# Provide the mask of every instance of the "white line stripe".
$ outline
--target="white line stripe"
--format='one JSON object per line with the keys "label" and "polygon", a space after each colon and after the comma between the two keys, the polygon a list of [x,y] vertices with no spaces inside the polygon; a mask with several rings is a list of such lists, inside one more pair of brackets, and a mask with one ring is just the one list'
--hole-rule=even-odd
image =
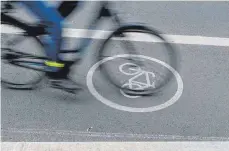
{"label": "white line stripe", "polygon": [[227,142],[74,142],[38,142],[4,142],[2,143],[1,144],[2,150],[7,151],[228,151],[229,143]]}
{"label": "white line stripe", "polygon": [[32,134],[36,134],[51,135],[55,134],[56,135],[78,136],[89,137],[112,138],[116,138],[143,139],[163,140],[187,140],[198,141],[196,140],[203,141],[229,141],[229,137],[209,137],[193,136],[189,136],[169,135],[163,135],[143,134],[135,134],[121,133],[117,133],[97,132],[85,132],[79,131],[61,130],[41,129],[22,129],[10,128],[8,129],[2,129],[2,133],[5,132],[9,133]]}
{"label": "white line stripe", "polygon": [[[167,38],[169,43],[181,44],[198,45],[221,46],[224,46],[229,47],[229,38],[215,37],[198,36],[182,35],[176,35],[162,34],[162,36],[164,36]],[[102,39],[106,39],[109,34],[111,34],[111,31],[97,30],[78,29],[68,28],[64,28],[63,33],[63,37],[72,38],[85,38]],[[148,35],[139,33],[132,33],[134,34],[130,34],[128,40],[143,42],[160,42],[160,40],[154,38],[154,39]],[[1,32],[7,34],[16,33],[20,31],[10,28],[6,26],[1,26]],[[127,40],[127,39],[122,38],[123,40]]]}

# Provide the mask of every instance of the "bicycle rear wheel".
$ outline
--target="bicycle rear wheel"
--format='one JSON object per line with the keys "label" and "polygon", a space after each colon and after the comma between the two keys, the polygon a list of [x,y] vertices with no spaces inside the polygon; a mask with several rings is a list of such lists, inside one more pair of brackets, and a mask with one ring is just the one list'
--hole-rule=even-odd
{"label": "bicycle rear wheel", "polygon": [[[33,64],[39,65],[43,64],[41,59],[38,61],[34,61],[34,59],[39,58],[38,56],[45,58],[45,53],[44,53],[42,44],[36,36],[30,36],[32,31],[22,26],[24,24],[15,24],[12,20],[8,20],[3,17],[2,19],[1,28],[1,83],[3,87],[14,89],[32,89],[36,87],[41,81],[44,75],[43,71],[37,71],[29,67]],[[16,21],[20,23],[17,19]]]}
{"label": "bicycle rear wheel", "polygon": [[[144,26],[138,25],[130,25],[121,27],[112,33],[105,41],[100,49],[99,54],[99,60],[110,60],[105,63],[103,63],[99,66],[101,71],[105,78],[123,92],[129,95],[136,96],[152,95],[161,90],[173,79],[173,75],[170,70],[163,66],[158,62],[154,62],[154,64],[148,62],[144,57],[156,58],[163,61],[176,70],[178,70],[177,53],[171,44],[169,44],[165,38],[155,30],[149,28]],[[137,79],[141,81],[136,86],[136,81]],[[140,47],[136,46],[136,43],[140,44]],[[117,44],[113,44],[114,41]],[[139,78],[141,75],[143,78]],[[145,80],[145,83],[141,82]],[[115,48],[116,52],[113,50]],[[135,80],[135,83],[132,82]],[[115,72],[115,70],[119,72]],[[147,50],[145,49],[150,48]],[[151,69],[147,68],[150,67]],[[135,79],[132,78],[135,77]]]}

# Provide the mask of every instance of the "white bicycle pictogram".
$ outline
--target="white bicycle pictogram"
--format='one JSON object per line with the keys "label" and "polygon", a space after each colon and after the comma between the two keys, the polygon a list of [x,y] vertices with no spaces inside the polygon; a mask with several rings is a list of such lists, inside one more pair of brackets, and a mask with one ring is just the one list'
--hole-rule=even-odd
{"label": "white bicycle pictogram", "polygon": [[[137,90],[143,90],[149,88],[155,88],[155,82],[154,84],[155,74],[152,72],[146,71],[141,69],[138,65],[131,63],[125,63],[119,66],[119,71],[124,74],[129,76],[133,76],[127,82],[122,85],[122,88],[128,87],[128,89]],[[121,95],[122,93],[125,97],[132,98],[137,98],[141,96],[132,96],[128,95],[120,89]],[[137,79],[143,76],[145,76],[144,81],[145,79],[145,82],[141,82]],[[128,70],[130,71],[128,72],[123,69],[126,67],[129,66]]]}

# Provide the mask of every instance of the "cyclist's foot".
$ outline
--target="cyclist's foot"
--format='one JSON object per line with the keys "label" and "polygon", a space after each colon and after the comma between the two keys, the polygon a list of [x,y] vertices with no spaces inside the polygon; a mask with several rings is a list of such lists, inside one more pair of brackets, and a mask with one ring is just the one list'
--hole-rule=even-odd
{"label": "cyclist's foot", "polygon": [[[52,70],[52,72],[48,72],[46,73],[48,78],[49,78],[49,82],[51,87],[54,88],[60,89],[64,90],[68,92],[75,93],[77,91],[82,90],[82,86],[71,80],[68,76],[68,75],[70,71],[70,66],[73,64],[67,63],[60,63],[52,62],[51,67],[48,63],[47,66],[47,68]],[[58,67],[54,67],[53,64],[56,65],[57,63]]]}

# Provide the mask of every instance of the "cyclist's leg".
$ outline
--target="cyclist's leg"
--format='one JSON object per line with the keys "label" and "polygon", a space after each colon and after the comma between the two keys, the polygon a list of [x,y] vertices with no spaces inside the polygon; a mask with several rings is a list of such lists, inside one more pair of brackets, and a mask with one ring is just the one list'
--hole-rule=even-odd
{"label": "cyclist's leg", "polygon": [[[36,14],[47,27],[46,29],[49,34],[50,38],[51,39],[46,39],[46,41],[45,50],[47,55],[51,61],[56,62],[58,61],[58,53],[60,49],[61,43],[62,24],[62,18],[56,9],[46,6],[45,2],[39,1],[23,1],[24,4],[35,14]],[[49,63],[55,66],[56,63]]]}
{"label": "cyclist's leg", "polygon": [[47,63],[47,66],[54,72],[48,72],[47,74],[50,79],[52,86],[58,88],[75,89],[73,90],[80,89],[78,85],[78,84],[67,78],[67,76],[70,71],[69,66],[65,64],[61,61],[62,63],[58,62],[59,59],[58,54],[61,45],[62,21],[63,19],[55,8],[47,7],[44,2],[40,1],[24,1],[24,3],[27,7],[31,9],[31,11],[37,15],[41,20],[45,22],[48,26],[46,30],[48,31],[51,38],[48,42],[47,40],[46,52],[51,61]]}

